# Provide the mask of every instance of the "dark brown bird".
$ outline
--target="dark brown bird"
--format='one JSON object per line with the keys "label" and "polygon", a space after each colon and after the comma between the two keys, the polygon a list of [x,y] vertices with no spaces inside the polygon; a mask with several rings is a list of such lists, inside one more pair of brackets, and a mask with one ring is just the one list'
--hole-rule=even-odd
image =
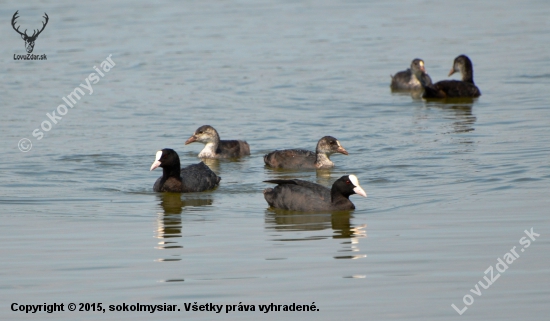
{"label": "dark brown bird", "polygon": [[334,166],[334,164],[329,158],[330,155],[337,153],[348,155],[348,153],[336,138],[330,136],[326,136],[321,138],[318,142],[315,153],[307,150],[295,149],[277,150],[269,153],[264,156],[264,161],[267,166],[275,168],[288,169],[315,169],[330,168]]}
{"label": "dark brown bird", "polygon": [[443,80],[431,85],[426,82],[421,82],[424,89],[423,98],[473,98],[478,97],[482,94],[476,85],[475,85],[473,77],[473,68],[471,60],[465,55],[460,55],[454,59],[453,67],[450,71],[449,76],[459,71],[462,75],[462,80]]}

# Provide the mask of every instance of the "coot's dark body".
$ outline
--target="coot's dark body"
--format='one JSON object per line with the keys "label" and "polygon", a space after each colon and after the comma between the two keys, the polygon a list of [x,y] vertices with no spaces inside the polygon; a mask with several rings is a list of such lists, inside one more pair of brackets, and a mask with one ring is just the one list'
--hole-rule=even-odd
{"label": "coot's dark body", "polygon": [[317,158],[316,153],[307,150],[299,149],[289,149],[287,150],[280,150],[274,151],[264,156],[264,163],[269,166],[275,168],[298,169],[312,169],[316,168],[315,163]]}
{"label": "coot's dark body", "polygon": [[151,165],[151,171],[158,167],[163,167],[163,175],[157,179],[153,187],[154,192],[176,192],[181,193],[196,192],[200,192],[213,189],[218,185],[221,179],[202,162],[188,166],[184,168],[180,169],[180,162],[178,154],[173,149],[164,149],[158,152],[155,162]]}
{"label": "coot's dark body", "polygon": [[425,87],[424,90],[423,98],[464,98],[469,97],[473,98],[478,97],[482,94],[474,84],[468,83],[462,81],[454,80],[444,80],[438,82],[434,85]]}
{"label": "coot's dark body", "polygon": [[334,163],[328,157],[334,153],[341,153],[348,156],[348,153],[341,145],[337,139],[331,136],[325,136],[318,141],[315,153],[307,150],[299,149],[295,149],[277,150],[269,153],[264,156],[264,163],[268,166],[273,168],[290,169],[313,169],[330,168],[334,166]]}
{"label": "coot's dark body", "polygon": [[355,209],[354,204],[349,200],[349,196],[353,194],[358,194],[365,197],[367,196],[359,184],[357,178],[353,175],[346,175],[335,181],[331,189],[318,184],[297,179],[289,180],[269,180],[264,182],[279,184],[274,188],[268,188],[264,190],[264,198],[271,207],[288,210],[308,212],[323,211],[332,211],[351,210]]}

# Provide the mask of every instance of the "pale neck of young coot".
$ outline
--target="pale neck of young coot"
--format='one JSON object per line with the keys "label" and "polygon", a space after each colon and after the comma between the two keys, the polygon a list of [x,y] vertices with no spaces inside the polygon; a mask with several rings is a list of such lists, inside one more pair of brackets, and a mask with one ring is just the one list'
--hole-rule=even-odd
{"label": "pale neck of young coot", "polygon": [[409,85],[414,86],[420,86],[421,84],[421,83],[416,73],[412,71],[411,70],[411,75],[409,83]]}
{"label": "pale neck of young coot", "polygon": [[215,130],[212,135],[209,138],[205,145],[205,146],[198,156],[203,158],[216,156],[215,155],[220,151],[218,151],[220,139],[218,134]]}
{"label": "pale neck of young coot", "polygon": [[328,167],[333,167],[334,165],[334,163],[329,159],[329,155],[323,152],[316,151],[316,160],[315,165],[317,168]]}
{"label": "pale neck of young coot", "polygon": [[199,154],[198,157],[203,158],[212,157],[216,155],[216,151],[218,146],[218,143],[212,142],[208,142],[203,149]]}

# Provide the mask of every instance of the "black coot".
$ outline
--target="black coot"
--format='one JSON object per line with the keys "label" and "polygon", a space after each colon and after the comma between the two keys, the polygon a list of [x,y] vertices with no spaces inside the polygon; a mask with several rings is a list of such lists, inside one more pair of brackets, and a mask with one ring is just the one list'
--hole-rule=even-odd
{"label": "black coot", "polygon": [[185,143],[185,145],[195,142],[199,142],[205,144],[205,146],[198,156],[200,158],[237,158],[250,155],[250,149],[249,145],[246,141],[236,140],[221,140],[217,131],[211,125],[203,125],[197,129],[194,133]]}
{"label": "black coot", "polygon": [[277,150],[267,154],[264,157],[264,161],[267,166],[275,168],[288,169],[315,169],[330,168],[334,166],[334,163],[328,157],[334,153],[341,153],[348,156],[348,153],[336,138],[329,136],[325,136],[318,141],[315,153],[310,151],[298,149]]}
{"label": "black coot", "polygon": [[330,211],[351,210],[355,209],[354,204],[349,200],[349,196],[353,194],[357,194],[367,198],[367,195],[360,185],[355,175],[346,175],[335,181],[330,189],[318,184],[306,181],[296,179],[290,180],[269,180],[264,182],[279,184],[274,188],[268,188],[264,190],[264,198],[271,207],[288,210],[309,212],[318,211]]}
{"label": "black coot", "polygon": [[164,149],[156,153],[155,161],[151,166],[151,171],[158,167],[163,167],[163,175],[157,179],[153,187],[154,192],[177,192],[181,193],[194,192],[201,192],[215,188],[219,183],[221,179],[202,162],[180,169],[180,160],[178,155],[173,149]]}

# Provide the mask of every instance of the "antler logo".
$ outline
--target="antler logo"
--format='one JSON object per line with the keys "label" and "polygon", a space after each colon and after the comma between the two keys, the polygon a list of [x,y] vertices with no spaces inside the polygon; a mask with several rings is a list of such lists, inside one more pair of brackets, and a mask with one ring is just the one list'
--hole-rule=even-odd
{"label": "antler logo", "polygon": [[25,42],[26,51],[29,53],[32,53],[34,48],[35,42],[38,36],[44,29],[48,22],[49,18],[47,14],[46,14],[42,17],[45,18],[45,22],[43,22],[43,24],[42,29],[38,31],[37,29],[33,30],[34,31],[31,37],[26,34],[27,28],[23,33],[19,31],[19,27],[16,28],[16,19],[20,17],[18,15],[17,17],[18,11],[16,11],[13,16],[11,23],[14,30],[21,35],[22,38]]}

